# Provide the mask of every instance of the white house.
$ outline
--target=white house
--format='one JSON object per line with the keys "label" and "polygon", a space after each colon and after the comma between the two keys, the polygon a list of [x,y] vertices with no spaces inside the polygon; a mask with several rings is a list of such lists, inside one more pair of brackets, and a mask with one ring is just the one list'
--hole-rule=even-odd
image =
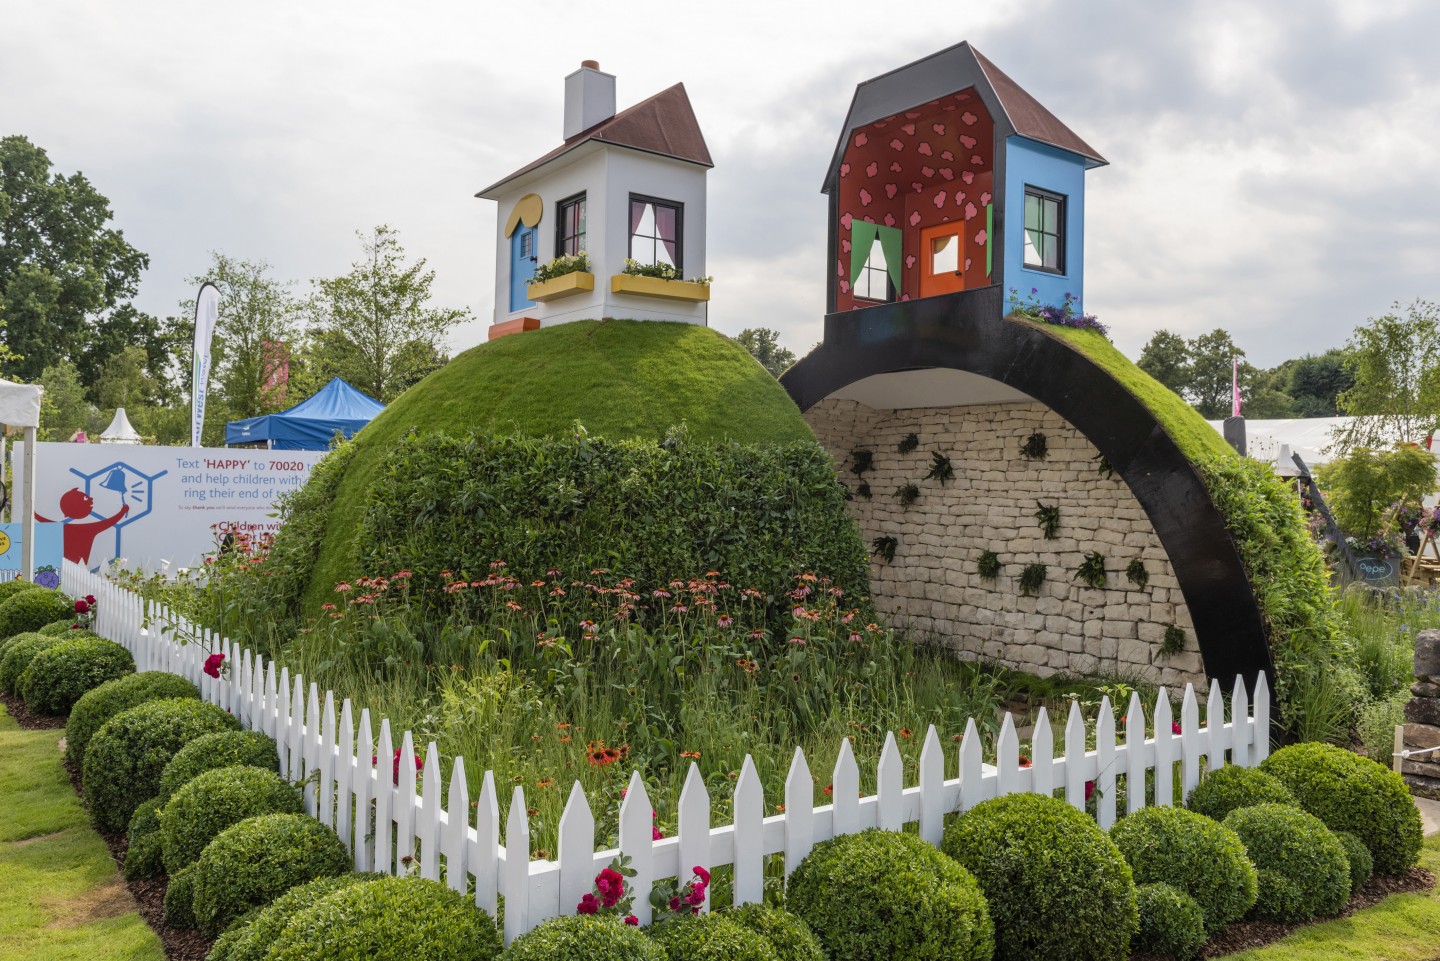
{"label": "white house", "polygon": [[[616,113],[615,76],[601,72],[597,62],[587,61],[565,80],[564,143],[475,194],[498,203],[495,308],[490,337],[582,319],[624,318],[705,323],[709,285],[625,273],[626,261],[673,267],[678,278],[705,278],[706,174],[713,163],[682,83]],[[591,270],[567,274],[540,284],[532,283],[537,267],[559,256],[584,253]]]}

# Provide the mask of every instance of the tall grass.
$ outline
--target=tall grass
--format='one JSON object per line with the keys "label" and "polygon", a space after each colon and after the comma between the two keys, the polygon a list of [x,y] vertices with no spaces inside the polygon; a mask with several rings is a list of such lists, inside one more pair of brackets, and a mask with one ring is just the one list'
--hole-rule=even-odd
{"label": "tall grass", "polygon": [[1337,607],[1346,631],[1353,643],[1359,669],[1365,678],[1371,698],[1385,699],[1411,685],[1413,673],[1414,637],[1421,630],[1440,629],[1440,590],[1393,590],[1386,592],[1352,586],[1339,597]]}

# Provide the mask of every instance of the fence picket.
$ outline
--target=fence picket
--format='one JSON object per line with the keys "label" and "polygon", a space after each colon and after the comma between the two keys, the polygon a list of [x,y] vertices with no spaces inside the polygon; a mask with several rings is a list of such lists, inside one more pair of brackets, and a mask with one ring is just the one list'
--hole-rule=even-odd
{"label": "fence picket", "polygon": [[1256,677],[1254,699],[1254,720],[1253,763],[1258,765],[1268,757],[1270,750],[1270,693],[1265,673],[1258,673]]}
{"label": "fence picket", "polygon": [[559,873],[559,905],[562,912],[573,913],[584,895],[591,892],[594,874],[595,820],[582,785],[577,780],[573,784],[559,823],[558,851]]}
{"label": "fence picket", "polygon": [[1250,725],[1248,692],[1243,677],[1237,674],[1233,690],[1231,709],[1231,762],[1241,766],[1249,766],[1254,738]]}
{"label": "fence picket", "polygon": [[1108,696],[1102,696],[1096,727],[1096,738],[1095,761],[1096,767],[1095,788],[1097,796],[1097,821],[1102,830],[1108,830],[1116,820],[1117,761],[1115,743],[1115,720],[1112,707]]}
{"label": "fence picket", "polygon": [[323,824],[334,825],[333,791],[337,732],[336,727],[337,723],[333,692],[327,690],[324,699],[318,749],[318,782],[316,788],[319,818]]}
{"label": "fence picket", "polygon": [[436,743],[432,741],[427,746],[423,763],[423,772],[419,814],[417,819],[416,832],[419,843],[419,877],[439,881],[440,851],[440,818],[442,786],[439,765],[439,753]]}
{"label": "fence picket", "polygon": [[353,783],[354,837],[354,862],[356,871],[371,871],[374,864],[374,826],[373,808],[375,776],[374,749],[371,724],[368,708],[361,708],[356,744],[356,769]]}
{"label": "fence picket", "polygon": [[1193,685],[1187,683],[1181,710],[1182,795],[1179,801],[1183,805],[1199,781],[1199,762],[1202,744],[1199,732],[1199,722],[1198,707]]}
{"label": "fence picket", "polygon": [[904,764],[893,733],[888,731],[877,766],[877,826],[884,830],[897,831],[902,829],[905,822],[903,800],[903,788]]}
{"label": "fence picket", "polygon": [[469,810],[470,805],[463,758],[456,755],[452,768],[444,833],[442,845],[445,862],[445,881],[450,888],[462,894],[466,892],[468,885],[467,857],[470,846]]}
{"label": "fence picket", "polygon": [[1208,771],[1213,771],[1224,765],[1226,744],[1225,707],[1218,679],[1212,679],[1209,690],[1206,707],[1206,730],[1208,737],[1206,752]]}
{"label": "fence picket", "polygon": [[[801,749],[796,747],[784,787],[784,808],[785,822],[784,857],[785,873],[787,878],[810,851],[813,845],[814,825],[814,786],[807,761]],[[680,869],[683,875],[686,866],[682,861]]]}
{"label": "fence picket", "polygon": [[984,780],[983,759],[983,747],[973,718],[967,718],[966,726],[959,751],[960,811],[968,811],[987,797]]}
{"label": "fence picket", "polygon": [[516,784],[512,793],[512,799],[506,822],[505,844],[504,879],[505,907],[504,934],[507,944],[530,929],[529,910],[530,895],[529,872],[530,837],[523,788]]}
{"label": "fence picket", "polygon": [[1154,727],[1155,757],[1155,806],[1173,806],[1173,780],[1175,756],[1175,737],[1172,729],[1173,717],[1167,689],[1161,686],[1157,698]]}
{"label": "fence picket", "polygon": [[859,770],[849,738],[843,738],[832,775],[832,837],[858,832],[862,829],[859,802]]}
{"label": "fence picket", "polygon": [[[763,902],[763,859],[764,855],[763,834],[764,806],[763,788],[751,757],[747,753],[735,785],[733,799],[733,865],[734,869],[733,902],[736,907],[749,903]],[[858,773],[857,769],[857,805],[858,809]]]}
{"label": "fence picket", "polygon": [[374,802],[375,816],[372,870],[387,874],[395,874],[392,845],[393,829],[392,807],[395,796],[392,777],[392,765],[393,749],[388,717],[381,720],[379,739],[374,760]]}
{"label": "fence picket", "polygon": [[352,832],[352,812],[353,781],[355,770],[355,735],[352,704],[347,697],[342,703],[336,745],[335,812],[335,830],[348,849],[353,853],[357,844]]}
{"label": "fence picket", "polygon": [[[415,753],[412,734],[407,729],[402,736],[400,754],[398,762],[398,785],[396,791],[397,796],[394,811],[396,846],[396,874],[405,875],[413,864],[416,847],[415,808],[417,802]],[[382,754],[382,764],[388,757]]]}
{"label": "fence picket", "polygon": [[1091,780],[1087,765],[1085,724],[1077,701],[1072,700],[1065,730],[1065,793],[1067,802],[1083,812],[1087,799],[1087,781]]}
{"label": "fence picket", "polygon": [[[648,900],[648,893],[657,879],[655,875],[653,830],[654,826],[653,809],[639,772],[632,772],[620,810],[619,843],[621,854],[630,858],[630,866],[635,872],[632,883],[637,894],[634,905],[634,912],[641,924],[648,924],[651,919],[651,907]],[[736,885],[738,891],[740,880],[737,868]]]}
{"label": "fence picket", "polygon": [[923,840],[938,848],[942,839],[944,824],[943,819],[947,809],[945,785],[944,754],[936,728],[932,723],[928,728],[919,759],[919,799],[920,803],[919,834]]}
{"label": "fence picket", "polygon": [[1018,736],[1012,715],[1006,711],[996,743],[996,766],[997,770],[996,789],[998,797],[1020,791]]}
{"label": "fence picket", "polygon": [[1031,736],[1031,787],[1034,792],[1046,796],[1052,796],[1054,787],[1054,751],[1053,734],[1046,709],[1043,705],[1039,710]]}
{"label": "fence picket", "polygon": [[476,880],[475,904],[493,917],[497,911],[497,896],[500,878],[500,858],[506,851],[500,846],[498,800],[492,772],[486,771],[483,777],[480,795],[476,805],[476,826],[469,856],[470,869]]}
{"label": "fence picket", "polygon": [[[679,799],[678,812],[678,861],[681,872],[697,865],[709,869],[714,862],[711,847],[710,824],[710,796],[697,765],[691,761]],[[706,897],[702,910],[709,910],[710,892],[707,886]]]}

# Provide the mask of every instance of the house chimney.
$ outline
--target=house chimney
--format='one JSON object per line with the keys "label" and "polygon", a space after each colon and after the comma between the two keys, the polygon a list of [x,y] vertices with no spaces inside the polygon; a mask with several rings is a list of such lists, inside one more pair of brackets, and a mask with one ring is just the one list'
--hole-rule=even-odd
{"label": "house chimney", "polygon": [[568,140],[583,131],[614,116],[616,111],[615,76],[600,71],[598,61],[584,60],[580,69],[565,78],[564,139]]}

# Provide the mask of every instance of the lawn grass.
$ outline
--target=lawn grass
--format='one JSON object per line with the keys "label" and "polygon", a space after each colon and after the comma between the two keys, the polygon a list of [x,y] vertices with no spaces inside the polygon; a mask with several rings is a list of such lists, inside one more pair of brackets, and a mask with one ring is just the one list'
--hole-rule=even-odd
{"label": "lawn grass", "polygon": [[165,955],[159,939],[140,917],[104,841],[91,829],[62,764],[56,743],[63,732],[56,730],[24,731],[0,706],[0,862],[0,886],[7,895],[0,899],[0,958],[11,961],[164,961]]}
{"label": "lawn grass", "polygon": [[[1430,961],[1440,956],[1440,889],[1428,893],[1397,895],[1348,917],[1305,927],[1268,946],[1225,956],[1230,961],[1372,961]],[[1432,836],[1426,841],[1421,854],[1421,866],[1440,875],[1440,836]]]}
{"label": "lawn grass", "polygon": [[613,320],[579,321],[507,337],[468,350],[400,396],[355,437],[356,452],[337,490],[323,543],[306,596],[306,609],[317,610],[337,581],[358,573],[350,568],[351,546],[368,491],[381,465],[409,431],[462,436],[473,429],[541,436],[564,436],[578,420],[593,437],[663,439],[670,427],[684,423],[692,441],[733,441],[745,444],[814,441],[813,434],[782,386],[738,344],[713,330],[693,324]]}

